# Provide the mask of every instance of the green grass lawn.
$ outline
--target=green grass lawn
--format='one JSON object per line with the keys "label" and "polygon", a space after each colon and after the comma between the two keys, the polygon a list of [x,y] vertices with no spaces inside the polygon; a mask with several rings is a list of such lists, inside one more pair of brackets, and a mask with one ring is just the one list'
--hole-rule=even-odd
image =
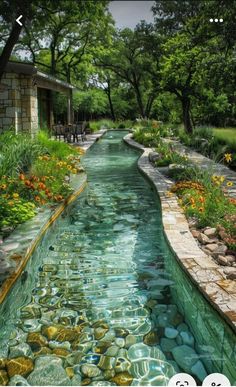
{"label": "green grass lawn", "polygon": [[236,128],[214,128],[213,131],[214,135],[219,138],[225,140],[227,142],[232,144],[233,142],[235,145],[236,141]]}

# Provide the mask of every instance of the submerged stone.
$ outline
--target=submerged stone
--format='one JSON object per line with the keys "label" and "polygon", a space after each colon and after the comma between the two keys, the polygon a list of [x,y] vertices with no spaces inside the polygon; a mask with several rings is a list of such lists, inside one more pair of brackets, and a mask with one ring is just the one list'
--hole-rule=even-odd
{"label": "submerged stone", "polygon": [[118,328],[114,328],[116,336],[118,337],[125,338],[127,335],[128,337],[129,331],[127,329],[123,328],[116,327]]}
{"label": "submerged stone", "polygon": [[131,364],[127,359],[122,357],[118,357],[116,363],[114,370],[117,372],[115,373],[117,373],[121,372],[126,371],[130,368]]}
{"label": "submerged stone", "polygon": [[128,348],[133,345],[137,342],[136,336],[129,334],[125,339],[125,347]]}
{"label": "submerged stone", "polygon": [[99,367],[104,370],[110,369],[114,368],[116,362],[116,358],[114,357],[106,356],[102,355],[98,364]]}
{"label": "submerged stone", "polygon": [[96,365],[92,364],[83,364],[81,367],[81,372],[86,376],[90,378],[93,378],[98,376],[101,375],[101,371]]}
{"label": "submerged stone", "polygon": [[194,338],[192,334],[188,331],[183,331],[185,332],[180,332],[180,335],[182,339],[183,344],[185,344],[189,346],[194,347]]}
{"label": "submerged stone", "polygon": [[147,345],[142,343],[138,343],[133,345],[128,349],[128,356],[130,360],[147,357],[149,357],[151,348]]}
{"label": "submerged stone", "polygon": [[148,345],[151,346],[155,345],[159,343],[159,337],[157,332],[155,331],[150,331],[149,333],[144,336],[143,342]]}
{"label": "submerged stone", "polygon": [[29,384],[25,378],[19,375],[16,375],[10,379],[10,383],[8,383],[12,386],[29,386]]}
{"label": "submerged stone", "polygon": [[178,330],[174,328],[166,327],[165,330],[165,336],[170,339],[172,339],[176,338],[179,333],[179,331]]}
{"label": "submerged stone", "polygon": [[56,385],[60,386],[67,385],[71,385],[70,380],[66,373],[66,372],[62,366],[62,360],[55,356],[43,356],[36,359],[35,363],[35,367],[27,379],[30,385],[36,385],[45,386]]}
{"label": "submerged stone", "polygon": [[126,386],[131,385],[133,378],[133,376],[128,372],[121,372],[117,374],[110,380],[113,381],[115,383],[120,386]]}
{"label": "submerged stone", "polygon": [[27,343],[21,343],[13,347],[10,347],[9,359],[10,358],[15,358],[23,356],[24,357],[32,357],[33,355],[32,351],[30,347]]}
{"label": "submerged stone", "polygon": [[82,379],[80,375],[78,374],[77,374],[73,376],[71,380],[71,385],[74,386],[79,386],[81,385],[81,381]]}
{"label": "submerged stone", "polygon": [[187,373],[191,373],[191,369],[193,365],[197,362],[198,358],[198,356],[194,349],[186,345],[182,345],[182,346],[175,347],[172,351],[172,352],[174,359],[179,366]]}
{"label": "submerged stone", "polygon": [[107,356],[116,356],[118,354],[119,348],[118,346],[114,345],[110,347],[109,347],[105,353]]}
{"label": "submerged stone", "polygon": [[33,370],[34,366],[32,359],[24,357],[18,357],[7,361],[7,362],[6,366],[8,374],[10,378],[16,375],[26,376]]}
{"label": "submerged stone", "polygon": [[33,351],[37,351],[38,350],[42,347],[47,346],[47,341],[45,337],[39,333],[35,332],[30,332],[27,337],[27,342],[30,346]]}
{"label": "submerged stone", "polygon": [[99,328],[95,328],[94,331],[94,335],[95,339],[99,340],[99,339],[103,338],[108,331],[108,329],[107,328],[97,327]]}
{"label": "submerged stone", "polygon": [[191,373],[196,376],[198,377],[198,379],[202,381],[206,378],[207,374],[206,370],[203,364],[199,359],[191,368]]}
{"label": "submerged stone", "polygon": [[9,380],[7,372],[4,370],[0,370],[0,386],[5,386],[7,385]]}

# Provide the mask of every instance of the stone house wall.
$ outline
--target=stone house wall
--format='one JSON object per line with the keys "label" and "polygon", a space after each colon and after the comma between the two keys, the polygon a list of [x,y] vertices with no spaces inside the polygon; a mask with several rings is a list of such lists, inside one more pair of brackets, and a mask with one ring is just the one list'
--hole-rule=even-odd
{"label": "stone house wall", "polygon": [[37,88],[31,75],[12,73],[5,73],[2,78],[1,83],[5,87],[0,89],[0,133],[9,129],[12,125],[18,133],[20,131],[26,132],[35,133],[38,127],[38,111],[37,92]]}

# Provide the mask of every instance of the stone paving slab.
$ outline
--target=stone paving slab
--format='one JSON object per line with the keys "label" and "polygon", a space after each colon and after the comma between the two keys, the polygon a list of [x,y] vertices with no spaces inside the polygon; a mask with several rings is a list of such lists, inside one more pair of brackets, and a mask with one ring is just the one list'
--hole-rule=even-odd
{"label": "stone paving slab", "polygon": [[229,181],[233,182],[233,185],[230,187],[225,187],[227,190],[229,196],[236,198],[236,173],[223,164],[217,163],[203,155],[187,147],[176,140],[164,139],[166,142],[171,143],[175,151],[182,155],[187,156],[190,161],[201,168],[209,170],[212,174],[219,175],[223,175]]}
{"label": "stone paving slab", "polygon": [[[75,200],[84,189],[87,182],[87,177],[85,173],[82,173],[78,175],[71,175],[71,179],[70,183],[74,191],[62,204],[44,208],[41,208],[35,217],[20,225],[0,244],[0,304],[2,303],[9,291],[23,271],[32,254],[45,232],[64,210],[68,204]],[[75,144],[80,147],[86,152],[106,131],[102,130],[87,136],[87,141]]]}
{"label": "stone paving slab", "polygon": [[97,141],[105,134],[107,130],[103,129],[101,130],[100,130],[91,134],[86,134],[86,140],[84,141],[80,141],[76,143],[71,144],[77,146],[78,146],[84,150],[85,152]]}
{"label": "stone paving slab", "polygon": [[235,281],[227,280],[222,268],[215,263],[212,258],[204,253],[199,247],[196,241],[190,232],[187,220],[183,212],[178,203],[176,196],[168,197],[167,192],[173,182],[160,173],[161,172],[149,162],[149,154],[153,150],[150,148],[146,148],[132,140],[132,134],[129,134],[124,137],[124,141],[129,145],[135,148],[142,150],[143,152],[139,159],[138,164],[139,169],[152,181],[159,195],[161,202],[163,226],[165,234],[174,253],[176,258],[184,270],[203,295],[220,314],[236,333],[236,285]]}

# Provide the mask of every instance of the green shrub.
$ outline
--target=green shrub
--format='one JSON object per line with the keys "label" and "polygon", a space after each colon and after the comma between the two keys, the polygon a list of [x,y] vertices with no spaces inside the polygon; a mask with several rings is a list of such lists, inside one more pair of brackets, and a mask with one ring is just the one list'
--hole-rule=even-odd
{"label": "green shrub", "polygon": [[76,154],[76,151],[74,147],[64,142],[53,140],[50,139],[48,134],[44,131],[40,131],[37,136],[37,140],[41,146],[43,150],[42,154],[43,153],[46,153],[54,156],[62,160],[72,154]]}

